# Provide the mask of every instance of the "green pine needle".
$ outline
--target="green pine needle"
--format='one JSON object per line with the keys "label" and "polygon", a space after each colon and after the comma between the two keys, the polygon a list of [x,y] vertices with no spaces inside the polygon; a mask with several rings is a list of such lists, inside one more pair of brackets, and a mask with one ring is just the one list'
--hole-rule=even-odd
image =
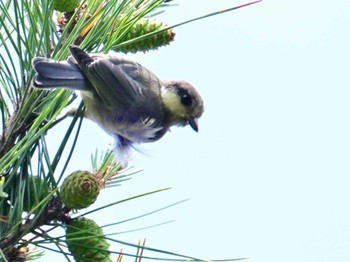
{"label": "green pine needle", "polygon": [[[84,107],[82,103],[71,120],[71,124],[60,139],[60,147],[50,149],[45,136],[50,130],[59,126],[62,118],[58,118],[63,110],[70,106],[77,96],[66,90],[45,91],[34,89],[31,84],[35,72],[32,67],[33,58],[39,56],[49,57],[59,60],[67,59],[70,45],[77,44],[88,52],[108,52],[114,47],[139,42],[160,32],[257,3],[261,0],[215,12],[183,22],[161,30],[140,36],[122,43],[123,36],[142,18],[156,15],[165,11],[158,8],[170,5],[161,0],[110,0],[99,10],[88,0],[82,1],[76,11],[65,15],[71,17],[68,21],[63,21],[62,32],[58,32],[58,13],[53,9],[52,0],[2,0],[0,5],[0,126],[2,131],[0,135],[0,261],[12,261],[23,255],[28,259],[34,259],[42,256],[41,252],[29,250],[28,254],[21,248],[31,244],[51,251],[61,253],[66,260],[70,259],[64,241],[64,237],[52,237],[51,233],[60,228],[70,221],[72,213],[62,208],[56,193],[62,179],[66,174],[80,131]],[[113,187],[129,179],[138,172],[131,169],[121,170],[111,151],[100,156],[96,153],[92,158],[92,165],[95,172],[100,174],[108,187]],[[147,259],[167,261],[205,261],[199,259],[149,247],[145,243],[133,244],[114,239],[109,237],[108,240],[136,248],[135,254],[124,253],[118,257],[118,261],[127,256],[135,257],[135,261],[142,261]],[[164,191],[170,188],[164,188],[123,199],[95,209],[78,216],[84,216],[118,204]],[[44,180],[45,184],[35,184],[34,177]],[[43,198],[41,193],[47,185],[50,189]],[[155,252],[155,256],[144,256],[146,252]],[[67,150],[68,157],[62,157]],[[153,212],[136,217],[141,218]],[[112,251],[117,255],[123,252]],[[54,248],[46,244],[55,244]],[[237,259],[215,261],[233,261]]]}

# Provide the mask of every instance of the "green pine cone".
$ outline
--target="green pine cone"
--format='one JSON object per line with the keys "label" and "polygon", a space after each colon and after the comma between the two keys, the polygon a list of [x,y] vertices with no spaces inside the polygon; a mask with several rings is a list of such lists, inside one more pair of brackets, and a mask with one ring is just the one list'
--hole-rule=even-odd
{"label": "green pine cone", "polygon": [[[134,53],[138,51],[145,51],[157,49],[159,47],[167,45],[174,40],[175,36],[175,32],[171,29],[163,31],[137,42],[117,47],[117,46],[113,47],[114,50],[126,53],[130,52]],[[126,34],[120,39],[118,39],[118,44],[122,43],[126,41],[131,40],[137,37],[143,36],[143,35],[161,30],[167,27],[164,24],[151,19],[141,19],[131,27],[130,31]]]}
{"label": "green pine cone", "polygon": [[87,218],[79,217],[71,223],[66,226],[66,242],[69,250],[77,262],[100,261],[112,261],[109,255],[109,244],[106,239],[101,228],[92,220]]}
{"label": "green pine cone", "polygon": [[80,3],[80,0],[53,0],[53,6],[54,10],[61,12],[69,12],[74,11],[75,8],[79,7]]}
{"label": "green pine cone", "polygon": [[98,179],[94,175],[87,171],[76,171],[67,177],[64,181],[60,189],[60,196],[61,200],[65,206],[71,209],[80,209],[85,208],[89,206],[95,202],[99,194],[100,190]]}
{"label": "green pine cone", "polygon": [[[40,177],[36,176],[29,176],[28,179],[26,187],[24,191],[23,211],[30,212],[32,208],[35,208],[44,198],[48,196],[49,192],[51,191],[50,187],[46,181]],[[35,213],[41,209],[39,208],[35,209]],[[46,202],[42,204],[47,204],[47,202]]]}

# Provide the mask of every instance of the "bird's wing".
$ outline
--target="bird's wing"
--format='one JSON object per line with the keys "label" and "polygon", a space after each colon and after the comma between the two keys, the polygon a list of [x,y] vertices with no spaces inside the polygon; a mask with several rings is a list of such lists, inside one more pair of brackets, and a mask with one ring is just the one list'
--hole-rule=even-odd
{"label": "bird's wing", "polygon": [[[76,46],[72,46],[71,51],[72,55],[75,59],[80,68],[94,87],[96,92],[103,102],[111,106],[117,103],[121,106],[125,105],[126,106],[137,103],[147,101],[149,95],[155,96],[157,94],[152,92],[159,92],[160,82],[158,78],[151,72],[137,63],[118,56],[94,55],[89,55]],[[151,92],[143,92],[143,89],[152,88]]]}

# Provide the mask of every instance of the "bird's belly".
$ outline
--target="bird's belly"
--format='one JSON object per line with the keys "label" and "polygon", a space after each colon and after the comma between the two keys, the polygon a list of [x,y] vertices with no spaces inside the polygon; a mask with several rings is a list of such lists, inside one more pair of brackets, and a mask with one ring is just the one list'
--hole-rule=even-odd
{"label": "bird's belly", "polygon": [[83,96],[84,103],[86,107],[86,117],[96,123],[106,132],[112,136],[118,135],[134,143],[139,143],[155,141],[163,136],[167,129],[163,124],[164,123],[163,114],[157,114],[153,111],[147,112],[144,108],[135,106],[131,107],[126,110],[122,110],[117,108],[108,108],[98,99],[92,99],[91,92]]}
{"label": "bird's belly", "polygon": [[138,120],[131,120],[124,116],[114,116],[113,118],[109,117],[114,114],[87,114],[88,118],[99,125],[103,130],[112,136],[119,135],[133,143],[142,143],[156,141],[164,135],[163,128],[155,119],[149,118],[145,118],[141,116],[138,116]]}

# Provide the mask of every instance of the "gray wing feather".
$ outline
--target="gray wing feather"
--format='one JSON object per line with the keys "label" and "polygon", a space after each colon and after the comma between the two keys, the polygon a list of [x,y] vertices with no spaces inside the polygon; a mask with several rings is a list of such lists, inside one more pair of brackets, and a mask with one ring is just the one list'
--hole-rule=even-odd
{"label": "gray wing feather", "polygon": [[94,85],[96,91],[101,98],[110,105],[117,103],[121,105],[127,105],[134,102],[139,94],[141,88],[138,83],[131,79],[129,75],[126,74],[120,66],[110,63],[110,61],[106,59],[99,59],[88,65],[88,70],[91,75],[92,79],[90,80]]}
{"label": "gray wing feather", "polygon": [[[110,106],[112,106],[117,103],[122,106],[128,106],[132,103],[135,108],[139,105],[143,105],[146,101],[150,101],[159,99],[160,91],[160,81],[152,72],[133,61],[129,60],[117,55],[110,56],[104,55],[89,55],[79,48],[75,46],[71,46],[70,48],[72,56],[74,57],[79,67],[93,85],[96,92],[101,99]],[[159,104],[157,109],[159,109],[160,104]]]}

